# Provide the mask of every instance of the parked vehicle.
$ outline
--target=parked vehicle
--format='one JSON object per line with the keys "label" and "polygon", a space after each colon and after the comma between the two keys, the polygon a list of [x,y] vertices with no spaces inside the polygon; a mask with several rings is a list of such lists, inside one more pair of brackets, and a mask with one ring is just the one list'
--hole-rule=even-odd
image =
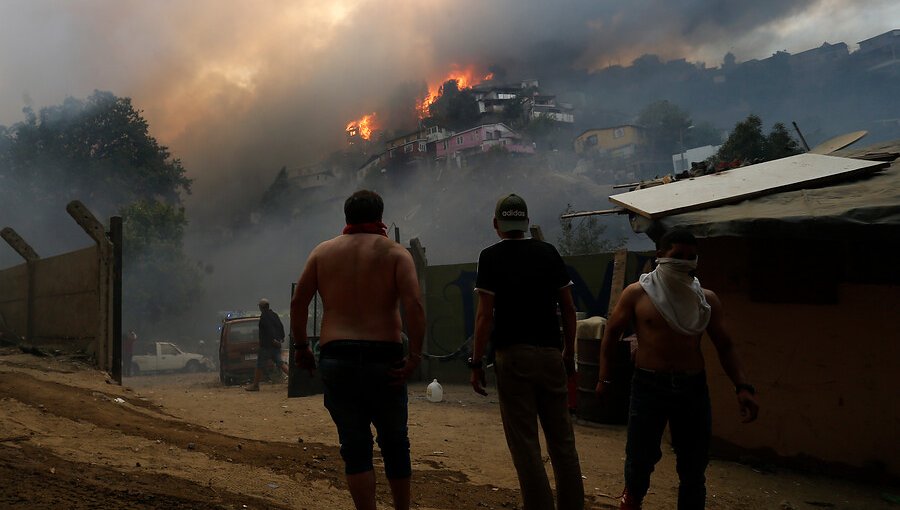
{"label": "parked vehicle", "polygon": [[214,366],[210,360],[201,354],[183,352],[176,344],[168,342],[142,342],[135,344],[132,359],[132,375],[147,372],[179,371],[196,372],[211,370]]}
{"label": "parked vehicle", "polygon": [[[242,317],[226,317],[223,321],[220,332],[219,355],[220,380],[223,385],[232,385],[251,380],[255,371],[259,348],[258,331],[259,316]],[[289,352],[285,341],[282,351],[282,359],[287,363]]]}

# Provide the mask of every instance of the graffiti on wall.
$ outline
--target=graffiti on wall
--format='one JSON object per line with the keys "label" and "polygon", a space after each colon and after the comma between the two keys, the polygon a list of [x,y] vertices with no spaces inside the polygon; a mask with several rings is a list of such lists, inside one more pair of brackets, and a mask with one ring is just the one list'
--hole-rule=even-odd
{"label": "graffiti on wall", "polygon": [[[474,332],[476,301],[474,289],[477,272],[476,263],[442,266],[429,266],[426,271],[429,353],[435,355],[444,355],[456,351]],[[606,253],[581,256],[563,257],[573,284],[572,290],[577,310],[591,316],[606,316],[610,298],[614,253]],[[642,253],[629,253],[626,266],[626,282],[633,282],[650,259],[652,254]]]}

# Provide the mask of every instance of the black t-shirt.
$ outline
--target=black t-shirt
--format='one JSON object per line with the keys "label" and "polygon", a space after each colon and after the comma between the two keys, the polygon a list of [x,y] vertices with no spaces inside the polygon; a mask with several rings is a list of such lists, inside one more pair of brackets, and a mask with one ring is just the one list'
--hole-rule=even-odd
{"label": "black t-shirt", "polygon": [[273,340],[282,340],[285,336],[284,329],[281,321],[277,314],[269,308],[261,312],[258,328],[259,340],[259,345],[264,348],[273,348]]}
{"label": "black t-shirt", "polygon": [[494,294],[494,325],[492,340],[497,350],[513,344],[526,344],[562,348],[557,311],[559,290],[571,284],[564,262],[553,245],[533,239],[505,239],[483,250],[479,258],[475,291]]}

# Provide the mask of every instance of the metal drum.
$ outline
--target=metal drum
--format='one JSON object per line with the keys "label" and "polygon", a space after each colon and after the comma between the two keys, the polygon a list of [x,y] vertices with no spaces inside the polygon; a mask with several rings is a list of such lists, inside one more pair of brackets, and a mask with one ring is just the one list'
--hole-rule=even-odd
{"label": "metal drum", "polygon": [[631,337],[618,341],[615,349],[611,377],[613,383],[602,399],[597,397],[595,391],[599,378],[599,356],[601,340],[592,338],[577,338],[577,367],[578,377],[577,390],[578,396],[576,417],[588,421],[607,424],[623,424],[627,422],[629,405],[631,377],[633,372],[633,363],[631,359]]}

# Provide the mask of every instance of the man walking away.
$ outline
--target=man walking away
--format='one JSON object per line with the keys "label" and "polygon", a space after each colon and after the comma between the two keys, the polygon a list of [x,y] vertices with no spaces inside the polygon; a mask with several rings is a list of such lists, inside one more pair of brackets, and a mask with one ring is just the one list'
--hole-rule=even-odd
{"label": "man walking away", "polygon": [[660,442],[665,426],[669,424],[679,480],[678,510],[702,510],[705,506],[705,475],[711,431],[711,409],[700,343],[705,331],[712,341],[723,369],[734,384],[740,411],[745,423],[755,420],[758,410],[753,386],[748,384],[731,337],[725,327],[722,305],[715,293],[703,288],[693,274],[697,266],[697,241],[688,230],[667,231],[657,243],[657,268],[624,290],[609,319],[601,346],[599,378],[597,393],[602,396],[610,386],[622,382],[609,379],[615,345],[629,324],[633,324],[639,341],[632,384],[625,461],[625,489],[621,501],[620,510],[639,509],[648,490],[652,471],[661,457]]}
{"label": "man walking away", "polygon": [[[570,280],[563,261],[555,248],[548,243],[523,237],[529,223],[526,203],[521,197],[512,194],[498,200],[492,224],[502,241],[483,250],[479,258],[475,291],[479,295],[473,356],[469,361],[472,385],[477,394],[486,395],[482,359],[488,339],[492,340],[495,350],[495,368],[502,420],[509,449],[517,472],[525,510],[546,510],[554,508],[554,499],[544,466],[539,439],[538,420],[543,430],[556,481],[556,508],[560,510],[584,509],[584,491],[572,424],[567,405],[567,373],[574,374],[575,312]],[[560,340],[557,305],[561,313],[565,344]]]}
{"label": "man walking away", "polygon": [[[337,428],[348,486],[356,508],[360,510],[376,510],[376,483],[373,465],[373,440],[370,426],[374,424],[396,510],[409,510],[411,466],[407,424],[408,400],[406,380],[419,365],[425,326],[425,319],[414,262],[408,251],[388,238],[382,218],[384,206],[380,195],[363,189],[346,199],[344,209],[347,226],[341,235],[318,245],[311,253],[298,283],[291,305],[291,324],[298,367],[311,370],[316,366],[306,336],[308,304],[318,291],[324,308],[320,341],[320,368],[324,389],[324,402]],[[401,333],[402,325],[398,303],[404,307],[409,339],[409,353],[404,357]]]}
{"label": "man walking away", "polygon": [[258,304],[261,314],[258,326],[259,349],[253,383],[245,389],[249,391],[259,391],[259,383],[263,375],[263,371],[268,369],[268,362],[272,361],[284,374],[288,376],[288,369],[281,357],[282,343],[285,335],[283,325],[277,314],[270,309],[269,301],[263,297]]}

